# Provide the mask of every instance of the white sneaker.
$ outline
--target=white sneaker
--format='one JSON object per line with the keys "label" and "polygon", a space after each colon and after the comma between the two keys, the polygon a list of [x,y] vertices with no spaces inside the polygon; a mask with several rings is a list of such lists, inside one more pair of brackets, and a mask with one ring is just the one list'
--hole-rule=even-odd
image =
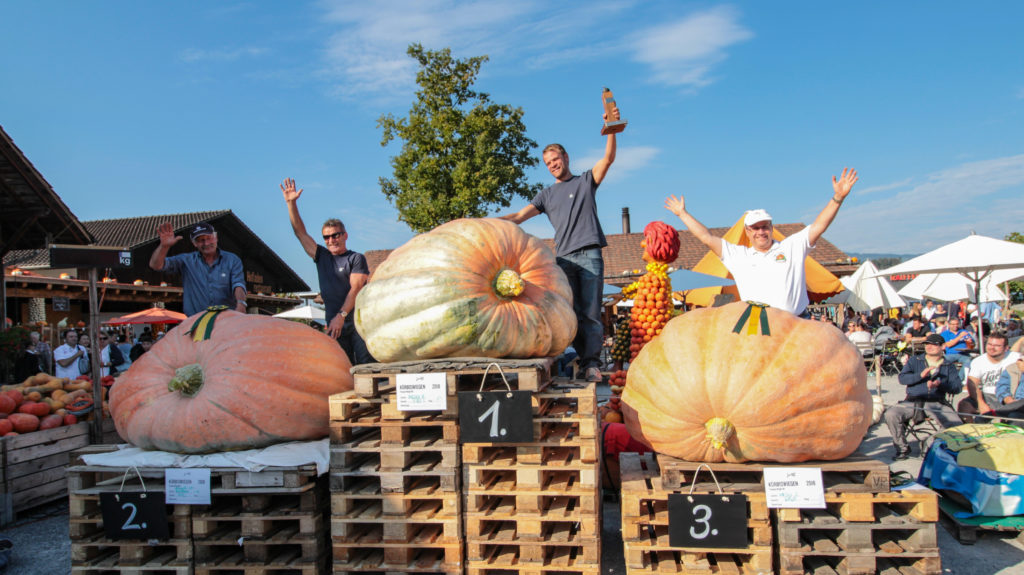
{"label": "white sneaker", "polygon": [[586,370],[586,381],[599,383],[604,379],[599,369],[595,367],[591,367]]}

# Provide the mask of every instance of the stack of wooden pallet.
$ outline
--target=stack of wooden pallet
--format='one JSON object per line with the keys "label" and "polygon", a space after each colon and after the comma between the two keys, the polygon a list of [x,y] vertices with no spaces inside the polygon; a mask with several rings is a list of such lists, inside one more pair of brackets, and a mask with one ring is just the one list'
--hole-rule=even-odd
{"label": "stack of wooden pallet", "polygon": [[[888,467],[881,461],[855,457],[835,462],[812,462],[799,465],[821,468],[825,492],[826,509],[768,509],[763,480],[764,463],[711,464],[720,485],[713,483],[707,474],[694,484],[698,464],[663,456],[623,454],[620,459],[622,470],[623,537],[628,571],[690,572],[777,573],[787,575],[810,572],[818,574],[904,573],[939,574],[941,570],[936,538],[938,511],[937,494],[924,488],[890,492]],[[744,494],[748,501],[747,529],[749,546],[744,549],[698,549],[674,548],[668,545],[668,493],[688,493],[692,484],[694,493],[706,494],[718,492]]]}
{"label": "stack of wooden pallet", "polygon": [[117,467],[86,465],[82,458],[87,454],[112,451],[116,446],[94,445],[75,452],[68,472],[70,529],[73,572],[82,574],[158,572],[185,575],[225,575],[250,572],[287,570],[298,575],[314,575],[326,569],[328,558],[324,512],[327,506],[326,476],[318,478],[315,465],[292,467],[271,467],[259,472],[250,472],[240,468],[211,468],[211,505],[166,504],[168,539],[110,539],[106,533],[100,502],[101,494],[150,492],[163,494],[165,485],[165,469],[157,467]]}
{"label": "stack of wooden pallet", "polygon": [[597,575],[600,570],[601,499],[600,484],[600,447],[596,424],[595,385],[557,381],[532,395],[533,441],[526,443],[465,443],[462,450],[466,521],[467,574],[486,575],[512,571],[531,574],[552,572]]}

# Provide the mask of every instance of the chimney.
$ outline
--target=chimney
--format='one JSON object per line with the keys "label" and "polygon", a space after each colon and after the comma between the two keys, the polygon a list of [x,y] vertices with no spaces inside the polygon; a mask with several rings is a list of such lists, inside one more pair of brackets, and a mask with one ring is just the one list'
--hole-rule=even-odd
{"label": "chimney", "polygon": [[630,234],[630,224],[629,207],[622,207],[622,234]]}

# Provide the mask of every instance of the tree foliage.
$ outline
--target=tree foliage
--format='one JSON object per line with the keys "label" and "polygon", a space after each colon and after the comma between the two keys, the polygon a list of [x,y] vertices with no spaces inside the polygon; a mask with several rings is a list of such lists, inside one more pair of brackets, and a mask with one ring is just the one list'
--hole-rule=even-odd
{"label": "tree foliage", "polygon": [[[1009,291],[1011,295],[1024,291],[1024,282],[1018,281],[1009,282]],[[1004,240],[1019,243],[1024,243],[1024,234],[1016,232],[1012,232],[1004,237]]]}
{"label": "tree foliage", "polygon": [[493,206],[509,207],[514,196],[531,199],[542,186],[526,183],[525,169],[537,165],[539,161],[530,154],[536,143],[527,137],[521,108],[492,103],[488,94],[474,91],[472,87],[482,64],[488,60],[487,55],[461,60],[453,58],[449,48],[437,51],[424,50],[420,44],[411,44],[406,52],[421,65],[416,79],[419,89],[407,118],[396,118],[390,114],[382,115],[376,123],[383,133],[381,145],[386,146],[394,139],[404,140],[401,152],[392,158],[393,178],[379,178],[382,192],[399,211],[399,219],[407,223],[413,231],[422,232],[454,219],[486,216]]}

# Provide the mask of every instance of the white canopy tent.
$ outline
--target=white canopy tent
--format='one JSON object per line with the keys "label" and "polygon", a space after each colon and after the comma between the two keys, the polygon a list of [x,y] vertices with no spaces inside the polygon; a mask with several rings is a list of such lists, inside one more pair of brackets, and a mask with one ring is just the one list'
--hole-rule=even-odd
{"label": "white canopy tent", "polygon": [[315,304],[310,303],[302,305],[296,307],[274,315],[274,317],[285,319],[294,319],[310,321],[315,321],[321,324],[326,324],[324,308]]}
{"label": "white canopy tent", "polygon": [[901,297],[887,279],[877,275],[878,269],[870,260],[865,260],[852,275],[840,279],[846,290],[835,299],[851,306],[854,310],[860,312],[869,311],[880,307],[886,309],[902,307],[906,305],[906,301]]}

